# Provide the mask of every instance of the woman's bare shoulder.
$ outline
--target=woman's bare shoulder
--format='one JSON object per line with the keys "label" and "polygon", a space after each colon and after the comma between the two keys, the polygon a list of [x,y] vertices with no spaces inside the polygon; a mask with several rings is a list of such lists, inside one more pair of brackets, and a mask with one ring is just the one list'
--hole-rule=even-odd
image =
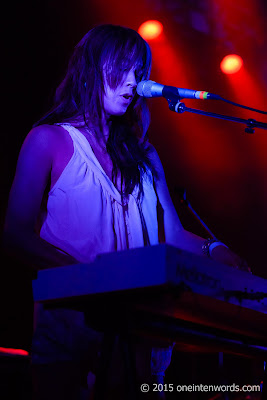
{"label": "woman's bare shoulder", "polygon": [[31,130],[26,137],[22,147],[23,148],[39,150],[43,152],[47,152],[51,155],[57,153],[59,149],[62,149],[66,147],[71,147],[71,140],[69,136],[70,135],[66,135],[66,130],[58,125],[53,125],[43,124],[45,125],[40,125],[33,128]]}
{"label": "woman's bare shoulder", "polygon": [[34,141],[37,143],[39,142],[44,144],[53,141],[59,140],[63,137],[63,133],[64,131],[62,127],[58,125],[52,125],[44,124],[35,127],[31,129],[26,138],[26,140],[29,140]]}

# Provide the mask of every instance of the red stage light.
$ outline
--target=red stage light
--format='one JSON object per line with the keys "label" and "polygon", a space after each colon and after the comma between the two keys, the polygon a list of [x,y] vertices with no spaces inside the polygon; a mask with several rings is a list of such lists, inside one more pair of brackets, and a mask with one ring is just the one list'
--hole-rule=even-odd
{"label": "red stage light", "polygon": [[163,26],[159,21],[155,20],[150,20],[145,22],[139,27],[138,32],[145,40],[149,40],[157,38],[162,32],[163,30]]}
{"label": "red stage light", "polygon": [[0,347],[0,353],[3,353],[9,355],[14,355],[27,356],[30,354],[26,351],[21,349],[8,348]]}
{"label": "red stage light", "polygon": [[224,72],[226,74],[233,74],[239,71],[241,68],[243,64],[243,61],[241,57],[235,54],[233,54],[225,56],[221,62],[220,67],[223,73]]}

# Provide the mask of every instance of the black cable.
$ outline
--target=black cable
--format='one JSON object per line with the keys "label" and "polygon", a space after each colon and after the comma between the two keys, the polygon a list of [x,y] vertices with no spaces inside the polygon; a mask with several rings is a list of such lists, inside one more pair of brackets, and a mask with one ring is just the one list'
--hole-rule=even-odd
{"label": "black cable", "polygon": [[260,110],[256,109],[246,106],[230,101],[225,99],[220,96],[219,95],[220,100],[224,101],[225,102],[233,105],[239,107],[246,109],[266,115],[267,113],[267,112]]}

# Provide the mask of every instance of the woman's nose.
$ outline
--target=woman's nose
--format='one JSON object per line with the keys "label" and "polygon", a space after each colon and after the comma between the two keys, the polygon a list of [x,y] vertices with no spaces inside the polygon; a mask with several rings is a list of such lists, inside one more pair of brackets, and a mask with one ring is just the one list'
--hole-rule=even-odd
{"label": "woman's nose", "polygon": [[133,87],[135,89],[137,86],[136,78],[135,76],[135,72],[132,70],[128,73],[126,81],[126,85],[129,86]]}

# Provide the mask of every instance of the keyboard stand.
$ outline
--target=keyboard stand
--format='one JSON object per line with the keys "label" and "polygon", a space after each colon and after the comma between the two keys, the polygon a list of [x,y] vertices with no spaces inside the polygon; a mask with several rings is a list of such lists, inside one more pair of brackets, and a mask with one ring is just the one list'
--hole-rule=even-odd
{"label": "keyboard stand", "polygon": [[125,333],[121,333],[117,335],[113,332],[105,331],[103,341],[99,367],[96,374],[96,379],[94,397],[95,400],[106,400],[106,397],[109,384],[109,373],[111,366],[112,355],[118,340],[119,348],[122,352],[125,369],[126,377],[126,388],[127,394],[126,398],[130,400],[137,400],[138,398],[136,380],[136,369],[134,351],[132,343],[129,334]]}

